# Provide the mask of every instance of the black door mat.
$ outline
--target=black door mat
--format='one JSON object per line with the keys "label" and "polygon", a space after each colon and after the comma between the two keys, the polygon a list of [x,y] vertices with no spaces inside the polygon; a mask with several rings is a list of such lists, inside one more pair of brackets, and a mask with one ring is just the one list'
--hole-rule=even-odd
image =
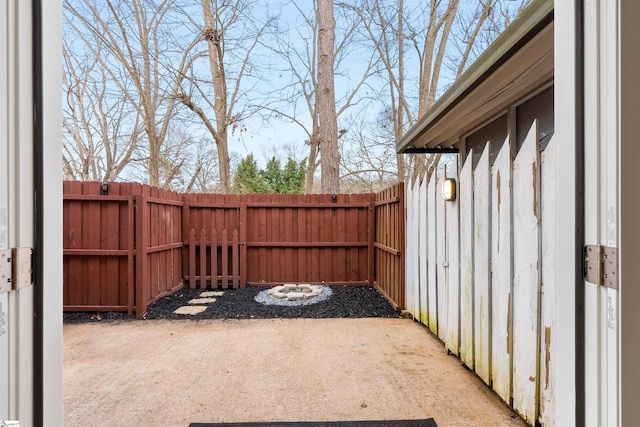
{"label": "black door mat", "polygon": [[241,423],[191,423],[188,427],[370,427],[438,427],[433,417],[428,419],[414,420],[388,420],[366,421],[348,421],[326,422],[263,422]]}

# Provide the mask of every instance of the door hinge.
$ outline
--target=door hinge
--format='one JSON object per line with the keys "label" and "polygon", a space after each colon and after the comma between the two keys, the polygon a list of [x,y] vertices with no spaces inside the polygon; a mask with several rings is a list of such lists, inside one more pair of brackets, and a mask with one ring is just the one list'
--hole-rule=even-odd
{"label": "door hinge", "polygon": [[618,259],[617,248],[598,245],[586,245],[584,248],[584,279],[588,282],[612,289],[618,289]]}
{"label": "door hinge", "polygon": [[27,287],[32,284],[32,260],[33,250],[30,248],[12,248],[14,249],[0,250],[0,293],[2,293]]}

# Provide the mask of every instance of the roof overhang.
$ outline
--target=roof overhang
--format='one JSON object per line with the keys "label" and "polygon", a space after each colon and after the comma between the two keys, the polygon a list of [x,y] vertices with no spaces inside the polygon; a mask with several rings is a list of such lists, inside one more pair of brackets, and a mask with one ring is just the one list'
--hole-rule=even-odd
{"label": "roof overhang", "polygon": [[494,42],[408,131],[397,144],[397,153],[436,152],[441,149],[457,150],[456,145],[462,137],[498,115],[529,94],[553,81],[554,71],[553,0],[535,0]]}

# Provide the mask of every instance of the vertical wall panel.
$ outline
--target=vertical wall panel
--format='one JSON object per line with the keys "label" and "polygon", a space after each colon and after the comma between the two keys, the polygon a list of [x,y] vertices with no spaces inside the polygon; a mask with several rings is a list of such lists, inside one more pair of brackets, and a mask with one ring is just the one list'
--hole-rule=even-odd
{"label": "vertical wall panel", "polygon": [[428,241],[428,255],[427,264],[428,290],[428,325],[430,329],[434,334],[438,335],[438,309],[437,305],[438,301],[437,286],[437,261],[436,257],[437,251],[436,195],[437,197],[436,189],[437,175],[433,173],[427,187],[427,235],[430,237]]}
{"label": "vertical wall panel", "polygon": [[511,234],[511,151],[509,144],[509,136],[498,153],[491,172],[492,201],[491,230],[491,274],[492,338],[491,349],[492,359],[491,368],[493,388],[503,400],[509,401],[511,394],[511,288],[512,278],[511,265],[512,261]]}
{"label": "vertical wall panel", "polygon": [[440,193],[443,181],[447,178],[445,167],[438,175],[436,193],[436,262],[437,268],[436,272],[437,280],[437,303],[438,335],[441,340],[446,342],[448,332],[447,327],[448,322],[447,318],[448,314],[448,275],[449,273],[447,263],[447,239],[446,226],[447,220],[445,216],[445,202]]}
{"label": "vertical wall panel", "polygon": [[[421,318],[420,296],[421,268],[421,264],[424,257],[424,253],[422,253],[422,241],[414,239],[414,243],[412,246],[414,261],[412,269],[413,294],[412,297],[416,320]],[[413,184],[412,195],[412,221],[413,229],[419,234],[420,220],[420,183],[419,179],[416,179]]]}
{"label": "vertical wall panel", "polygon": [[470,151],[461,169],[459,185],[460,215],[460,329],[460,355],[462,363],[474,370],[474,297],[473,274],[473,239],[474,229],[473,220],[474,216],[473,205],[473,190],[474,186],[472,166],[473,160],[473,150]]}
{"label": "vertical wall panel", "polygon": [[489,266],[490,262],[490,199],[491,195],[489,158],[491,150],[489,142],[484,149],[474,171],[474,308],[474,333],[475,371],[488,385],[490,381],[490,335],[491,331],[490,276]]}
{"label": "vertical wall panel", "polygon": [[[417,268],[417,260],[416,253],[413,248],[416,244],[416,239],[408,238],[406,241],[406,260],[405,264],[406,278],[406,310],[415,318],[419,318],[419,314],[414,305],[414,294],[417,293],[416,284],[413,279],[413,274],[414,268]],[[406,221],[408,230],[415,229],[415,225],[413,216],[414,192],[413,184],[408,183],[406,191]],[[382,235],[382,229],[380,234]]]}
{"label": "vertical wall panel", "polygon": [[555,200],[557,196],[555,171],[557,162],[555,137],[552,137],[545,150],[541,154],[541,195],[542,259],[540,303],[541,311],[540,352],[539,372],[540,408],[539,422],[543,425],[552,425],[554,421],[555,398],[554,375],[555,370],[553,352],[556,350],[551,347],[552,336],[554,332],[555,318],[554,314],[555,306],[555,291],[556,285],[553,274],[556,268],[556,259],[557,255],[555,245],[556,227],[555,218],[557,211]]}
{"label": "vertical wall panel", "polygon": [[537,122],[534,123],[514,161],[513,174],[514,236],[513,330],[513,396],[514,408],[530,423],[535,422],[537,411],[538,358],[539,352],[538,344],[539,336],[538,326],[540,279],[539,261],[540,251],[540,187],[539,156],[537,138]]}
{"label": "vertical wall panel", "polygon": [[[448,279],[449,291],[448,296],[447,339],[446,344],[448,349],[455,355],[459,355],[460,339],[460,258],[459,235],[460,228],[459,215],[459,204],[460,198],[458,194],[455,200],[446,204],[448,255],[447,259],[449,274]],[[460,181],[458,174],[458,165],[455,161],[451,171],[451,177],[455,179],[458,185]],[[459,194],[459,187],[457,191]]]}
{"label": "vertical wall panel", "polygon": [[418,227],[413,229],[418,231],[420,250],[420,265],[419,263],[420,275],[419,292],[420,320],[424,325],[428,324],[428,260],[429,256],[428,249],[428,240],[429,236],[427,228],[427,180],[424,178],[418,189],[419,197],[418,201],[419,205],[419,222]]}

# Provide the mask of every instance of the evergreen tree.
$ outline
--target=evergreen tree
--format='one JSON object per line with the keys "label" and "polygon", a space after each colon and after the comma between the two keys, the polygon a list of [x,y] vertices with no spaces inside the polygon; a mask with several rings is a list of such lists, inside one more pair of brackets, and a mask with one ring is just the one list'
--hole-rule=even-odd
{"label": "evergreen tree", "polygon": [[250,154],[239,164],[234,177],[233,184],[233,192],[238,194],[257,193],[299,194],[304,192],[306,165],[306,159],[300,162],[298,162],[289,157],[286,164],[283,169],[280,161],[275,156],[271,158],[264,169],[258,169],[256,159]]}
{"label": "evergreen tree", "polygon": [[268,187],[257,166],[257,162],[251,153],[246,158],[241,161],[236,170],[233,182],[233,192],[237,194],[258,193],[268,193]]}

